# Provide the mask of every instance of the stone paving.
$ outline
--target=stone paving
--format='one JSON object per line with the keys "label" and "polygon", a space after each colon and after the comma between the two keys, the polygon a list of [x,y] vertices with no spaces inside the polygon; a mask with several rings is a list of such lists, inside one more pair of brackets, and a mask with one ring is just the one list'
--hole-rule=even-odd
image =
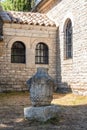
{"label": "stone paving", "polygon": [[[54,119],[51,120],[45,123],[41,122],[33,121],[29,121],[24,119],[23,111],[24,107],[30,106],[31,104],[29,100],[29,97],[27,92],[24,93],[16,93],[4,94],[0,94],[0,130],[87,130],[87,105],[86,100],[84,104],[80,103],[76,103],[80,105],[69,105],[68,102],[67,101],[71,100],[71,102],[75,103],[72,95],[72,99],[69,99],[69,97],[66,98],[66,96],[62,94],[63,95],[57,94],[54,95],[54,100],[57,101],[61,110],[61,114],[60,112],[58,118]],[[66,105],[62,103],[63,99],[65,103],[66,101],[67,103]],[[61,101],[61,105],[60,104]]]}

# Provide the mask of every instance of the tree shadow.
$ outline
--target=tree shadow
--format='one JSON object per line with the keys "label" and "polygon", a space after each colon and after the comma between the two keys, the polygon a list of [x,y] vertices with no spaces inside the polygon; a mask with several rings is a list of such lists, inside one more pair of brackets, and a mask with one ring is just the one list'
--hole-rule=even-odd
{"label": "tree shadow", "polygon": [[25,130],[86,130],[87,128],[87,105],[81,105],[77,106],[59,106],[61,110],[60,114],[59,112],[57,116],[57,117],[50,120],[46,122],[41,122],[34,120],[30,121],[23,118],[23,113],[21,117],[20,116],[17,111],[17,113],[16,114],[14,110],[14,113],[17,115],[13,117],[11,117],[11,112],[9,113],[9,117],[8,119],[9,121],[2,122],[1,126],[0,124],[0,129],[3,130],[22,130],[20,129]]}
{"label": "tree shadow", "polygon": [[[10,97],[8,102],[7,97],[6,98],[2,98],[0,101],[2,100],[3,100],[2,103],[0,102],[0,130],[86,130],[87,128],[87,97],[85,97],[79,96],[79,100],[76,99],[78,98],[73,99],[74,97],[73,95],[72,98],[72,105],[67,103],[67,100],[69,101],[70,99],[66,98],[68,99],[64,98],[63,96],[61,96],[62,100],[64,103],[59,105],[59,101],[56,102],[58,103],[54,105],[58,105],[60,109],[60,111],[56,117],[56,118],[50,120],[44,123],[43,122],[39,122],[34,120],[31,121],[24,119],[24,115],[23,112],[25,107],[30,106],[30,104],[28,104],[26,100],[28,100],[28,94],[26,98],[24,95],[20,97],[20,95],[18,96],[15,95],[16,98],[13,98],[13,102],[15,100],[17,100],[13,103]],[[58,101],[59,99],[61,104],[61,101],[58,97]],[[12,99],[12,96],[11,97]],[[84,99],[86,100],[83,100]]]}

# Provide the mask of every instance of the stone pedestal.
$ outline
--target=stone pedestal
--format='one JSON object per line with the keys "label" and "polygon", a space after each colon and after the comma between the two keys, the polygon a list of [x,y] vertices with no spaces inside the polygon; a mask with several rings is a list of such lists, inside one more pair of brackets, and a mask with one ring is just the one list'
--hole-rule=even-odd
{"label": "stone pedestal", "polygon": [[48,120],[49,119],[56,117],[57,117],[60,110],[61,109],[57,106],[55,105],[51,105],[49,106],[35,107],[30,107],[24,108],[24,117],[30,120],[33,120],[44,121],[44,122]]}
{"label": "stone pedestal", "polygon": [[27,82],[27,84],[29,88],[30,94],[30,98],[32,105],[31,107],[24,108],[24,117],[30,120],[46,121],[49,119],[56,117],[57,117],[57,116],[59,112],[59,107],[55,105],[51,105],[51,102],[53,98],[53,92],[55,85],[55,83],[51,76],[49,76],[48,71],[48,69],[44,68],[38,68],[36,74],[30,78]]}

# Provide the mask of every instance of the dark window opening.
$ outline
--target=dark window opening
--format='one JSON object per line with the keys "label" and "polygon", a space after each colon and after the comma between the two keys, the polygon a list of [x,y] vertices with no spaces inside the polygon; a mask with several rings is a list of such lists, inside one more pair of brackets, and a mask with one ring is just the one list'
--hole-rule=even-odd
{"label": "dark window opening", "polygon": [[37,43],[36,50],[35,63],[38,64],[48,64],[48,46],[47,45],[43,43],[39,43],[38,45]]}
{"label": "dark window opening", "polygon": [[25,45],[21,42],[17,41],[19,42],[15,42],[12,46],[11,51],[11,63],[25,63]]}
{"label": "dark window opening", "polygon": [[65,43],[66,41],[65,45],[65,49],[66,59],[72,58],[72,25],[71,20],[68,20],[68,22],[66,26],[65,33]]}

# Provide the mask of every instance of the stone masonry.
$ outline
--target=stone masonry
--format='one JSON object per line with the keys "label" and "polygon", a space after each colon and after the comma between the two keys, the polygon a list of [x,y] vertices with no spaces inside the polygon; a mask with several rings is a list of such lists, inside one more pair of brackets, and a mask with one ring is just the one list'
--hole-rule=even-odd
{"label": "stone masonry", "polygon": [[[86,60],[87,56],[87,20],[87,1],[85,0],[54,0],[54,2],[51,0],[45,2],[45,0],[43,0],[36,8],[37,11],[41,13],[46,13],[49,18],[55,22],[58,27],[57,42],[57,64],[56,62],[57,70],[58,86],[63,89],[67,87],[70,87],[72,91],[78,94],[85,95],[87,95],[87,64]],[[71,19],[73,28],[73,58],[68,60],[64,59],[64,28],[66,24],[67,19]]]}
{"label": "stone masonry", "polygon": [[[16,91],[27,90],[26,83],[27,79],[33,75],[36,71],[37,67],[41,66],[44,67],[49,68],[49,72],[52,77],[56,78],[56,68],[55,70],[56,62],[56,58],[55,60],[56,54],[55,52],[56,48],[56,32],[57,28],[55,27],[45,27],[41,26],[25,25],[19,24],[5,23],[3,27],[4,40],[0,42],[0,92],[18,90]],[[25,44],[26,48],[26,64],[23,64],[11,63],[11,50],[12,44],[16,41],[21,41]],[[42,42],[48,45],[49,49],[49,65],[41,65],[35,64],[35,51],[36,45],[40,42]]]}
{"label": "stone masonry", "polygon": [[[36,11],[40,12],[41,13],[45,13],[50,19],[51,20],[55,22],[57,27],[50,27],[40,26],[26,25],[11,23],[5,23],[3,27],[4,40],[0,42],[0,91],[13,90],[25,90],[26,88],[25,81],[30,77],[36,72],[36,68],[39,67],[45,67],[49,68],[49,74],[57,81],[58,87],[63,89],[67,88],[71,88],[72,91],[78,94],[85,95],[87,95],[87,42],[87,0],[54,0],[54,4],[52,0],[48,0],[47,2],[43,0],[41,5],[41,1],[36,7]],[[71,19],[72,23],[73,31],[73,58],[71,59],[66,60],[64,57],[64,28],[68,19]],[[13,43],[14,42],[18,40],[23,42],[26,46],[26,64],[15,64],[11,63],[11,47]],[[43,42],[47,44],[49,48],[49,64],[47,65],[36,65],[35,62],[35,48],[37,43],[40,43],[38,42]]]}
{"label": "stone masonry", "polygon": [[[57,4],[52,9],[47,12],[48,17],[55,21],[59,28],[59,43],[57,43],[57,46],[59,46],[58,50],[56,50],[60,52],[60,62],[57,63],[57,72],[60,73],[61,73],[61,77],[58,77],[59,79],[59,86],[65,88],[63,87],[70,86],[73,92],[74,92],[78,94],[87,95],[87,60],[87,19],[87,1],[85,0],[81,1],[83,0],[59,0]],[[72,22],[73,30],[73,58],[69,60],[64,59],[64,28],[66,21],[69,17],[70,18]],[[56,56],[59,57],[59,54]],[[60,83],[61,83],[63,84],[60,85]]]}

